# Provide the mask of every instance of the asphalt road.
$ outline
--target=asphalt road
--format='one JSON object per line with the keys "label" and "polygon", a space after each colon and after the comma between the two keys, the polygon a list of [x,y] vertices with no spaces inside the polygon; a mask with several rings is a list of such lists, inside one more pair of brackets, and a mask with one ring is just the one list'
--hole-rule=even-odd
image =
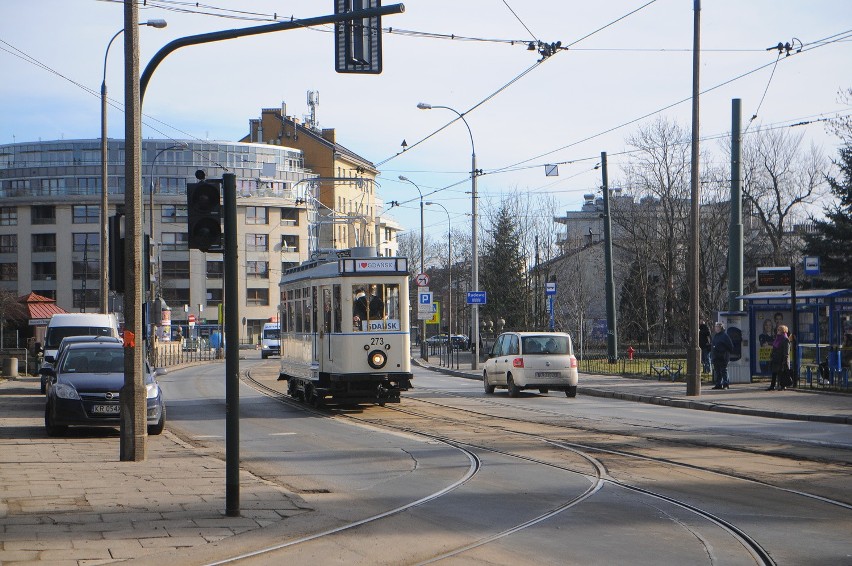
{"label": "asphalt road", "polygon": [[[852,515],[852,489],[848,484],[848,426],[691,411],[591,397],[527,393],[514,400],[504,395],[485,396],[479,382],[416,369],[415,386],[398,405],[321,413],[241,385],[240,457],[243,468],[296,494],[313,511],[282,521],[254,535],[176,555],[182,563],[209,563],[241,555],[241,563],[410,564],[445,561],[479,564],[699,563],[762,564],[818,564],[850,562],[849,526]],[[169,400],[170,429],[199,448],[221,453],[224,448],[224,370],[219,364],[176,371],[161,380]],[[259,360],[242,360],[241,369],[258,378],[259,385],[283,389]]]}

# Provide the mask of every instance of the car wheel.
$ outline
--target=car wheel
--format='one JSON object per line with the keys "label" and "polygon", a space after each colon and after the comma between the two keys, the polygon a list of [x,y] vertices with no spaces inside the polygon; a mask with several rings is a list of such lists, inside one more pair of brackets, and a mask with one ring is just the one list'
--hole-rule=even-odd
{"label": "car wheel", "polygon": [[55,437],[63,435],[67,430],[67,426],[61,425],[55,425],[52,418],[50,414],[50,409],[48,405],[46,405],[45,412],[45,426],[46,432],[48,436]]}
{"label": "car wheel", "polygon": [[160,421],[156,424],[147,426],[147,434],[151,436],[161,435],[164,430],[166,422],[166,413],[165,406],[163,406]]}
{"label": "car wheel", "polygon": [[511,375],[507,376],[507,385],[509,397],[516,397],[520,394],[521,388],[516,386]]}
{"label": "car wheel", "polygon": [[565,393],[567,397],[572,398],[576,397],[577,393],[577,386],[569,386],[565,391]]}
{"label": "car wheel", "polygon": [[264,358],[264,360],[268,358],[268,355],[266,353],[262,353],[261,356],[263,360]]}
{"label": "car wheel", "polygon": [[542,394],[546,394],[549,393],[549,389],[547,388],[539,388],[539,392]]}
{"label": "car wheel", "polygon": [[488,380],[487,372],[483,372],[483,382],[485,394],[493,394],[495,389],[495,386],[490,384]]}

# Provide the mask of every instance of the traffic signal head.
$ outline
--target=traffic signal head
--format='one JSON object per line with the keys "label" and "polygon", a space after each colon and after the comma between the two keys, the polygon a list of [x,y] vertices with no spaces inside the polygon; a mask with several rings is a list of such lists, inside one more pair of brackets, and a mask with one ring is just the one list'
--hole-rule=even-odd
{"label": "traffic signal head", "polygon": [[199,183],[187,183],[188,244],[190,249],[196,249],[206,252],[222,252],[222,213],[219,183],[209,180],[201,180]]}

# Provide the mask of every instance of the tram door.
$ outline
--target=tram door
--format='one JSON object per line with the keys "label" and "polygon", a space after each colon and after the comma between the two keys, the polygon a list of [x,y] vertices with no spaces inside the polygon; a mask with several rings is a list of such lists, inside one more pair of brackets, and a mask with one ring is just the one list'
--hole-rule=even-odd
{"label": "tram door", "polygon": [[321,371],[330,371],[333,360],[333,342],[332,337],[334,332],[339,332],[339,328],[335,329],[335,307],[332,286],[320,286],[320,299],[319,310],[322,314],[320,321],[319,343],[319,349],[317,358],[319,361]]}

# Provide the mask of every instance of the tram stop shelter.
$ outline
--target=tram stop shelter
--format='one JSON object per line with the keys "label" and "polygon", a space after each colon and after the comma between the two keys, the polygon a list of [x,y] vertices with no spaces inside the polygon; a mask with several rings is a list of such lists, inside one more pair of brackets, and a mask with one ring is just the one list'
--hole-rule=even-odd
{"label": "tram stop shelter", "polygon": [[[791,363],[795,364],[794,370],[799,376],[799,383],[809,386],[824,386],[848,389],[850,374],[852,370],[852,289],[813,289],[795,291],[795,312],[797,319],[796,353]],[[790,290],[757,292],[737,297],[744,301],[743,323],[747,321],[748,332],[744,332],[743,338],[748,337],[748,343],[743,342],[743,355],[739,365],[747,365],[751,376],[771,376],[769,361],[777,324],[785,324],[792,333],[796,327],[793,323],[794,309]]]}

